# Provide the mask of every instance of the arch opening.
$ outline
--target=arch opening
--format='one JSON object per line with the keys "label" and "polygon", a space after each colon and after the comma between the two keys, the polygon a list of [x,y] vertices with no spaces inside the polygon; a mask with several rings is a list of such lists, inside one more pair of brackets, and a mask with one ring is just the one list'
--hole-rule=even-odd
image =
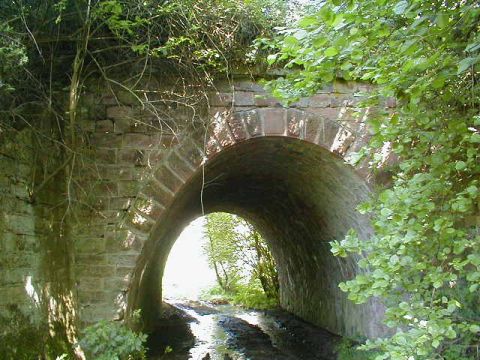
{"label": "arch opening", "polygon": [[365,182],[339,157],[320,146],[297,139],[282,137],[262,137],[246,140],[218,153],[183,186],[166,212],[162,214],[144,247],[137,264],[137,270],[129,296],[129,309],[141,308],[146,328],[153,328],[161,316],[163,270],[171,247],[185,226],[199,216],[214,212],[227,212],[239,215],[253,224],[267,241],[277,264],[280,287],[280,304],[283,308],[308,321],[337,334],[354,336],[361,335],[372,337],[380,333],[381,306],[373,302],[360,306],[352,304],[338,288],[338,283],[353,277],[358,270],[355,259],[338,259],[331,254],[329,242],[343,237],[349,229],[353,228],[363,237],[369,236],[372,232],[367,218],[355,211],[356,206],[368,197],[369,189]]}
{"label": "arch opening", "polygon": [[215,273],[208,261],[208,257],[204,249],[206,241],[205,232],[205,217],[201,217],[188,224],[174,244],[168,256],[163,275],[162,284],[162,293],[164,301],[168,302],[185,301],[199,301],[205,292],[216,285]]}

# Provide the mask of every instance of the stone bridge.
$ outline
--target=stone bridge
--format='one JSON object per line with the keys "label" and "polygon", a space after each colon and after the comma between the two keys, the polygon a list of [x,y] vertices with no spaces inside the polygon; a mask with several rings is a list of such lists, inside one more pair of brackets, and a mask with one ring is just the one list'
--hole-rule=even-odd
{"label": "stone bridge", "polygon": [[[150,330],[161,317],[163,269],[172,246],[184,227],[199,216],[218,211],[238,214],[253,223],[269,243],[278,266],[282,307],[337,334],[375,336],[381,334],[382,305],[372,302],[359,306],[350,302],[338,288],[338,283],[353,277],[358,270],[356,258],[342,259],[331,256],[329,241],[342,238],[350,228],[356,229],[362,238],[372,233],[368,219],[354,210],[367,196],[376,179],[364,162],[354,167],[348,164],[351,156],[365,145],[369,135],[365,123],[369,111],[358,111],[356,104],[368,89],[367,85],[338,82],[311,97],[286,107],[266,95],[262,87],[249,79],[238,79],[234,83],[218,85],[217,91],[210,94],[208,106],[201,113],[202,122],[192,122],[180,132],[159,123],[157,110],[146,112],[135,97],[127,92],[114,96],[107,92],[85,95],[83,100],[89,111],[81,125],[89,135],[89,144],[95,155],[95,176],[85,175],[77,180],[87,188],[94,206],[76,215],[77,222],[72,227],[73,248],[71,252],[75,296],[81,321],[86,323],[105,318],[122,318],[136,309],[141,309],[145,327]],[[167,110],[171,119],[188,121],[194,110],[172,104]],[[9,292],[0,286],[0,290],[8,297]]]}

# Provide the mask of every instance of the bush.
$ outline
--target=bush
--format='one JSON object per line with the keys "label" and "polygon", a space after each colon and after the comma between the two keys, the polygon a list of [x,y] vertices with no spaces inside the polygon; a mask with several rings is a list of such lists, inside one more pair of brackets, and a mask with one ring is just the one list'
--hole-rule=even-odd
{"label": "bush", "polygon": [[336,348],[337,352],[337,360],[373,360],[380,354],[377,352],[361,350],[357,349],[358,343],[352,340],[347,338],[343,338]]}
{"label": "bush", "polygon": [[79,343],[85,354],[88,360],[124,360],[145,359],[146,349],[144,345],[148,335],[134,332],[121,322],[103,320],[95,324],[86,328],[82,338]]}
{"label": "bush", "polygon": [[202,300],[218,303],[230,303],[248,308],[257,309],[271,309],[278,306],[278,301],[276,298],[268,297],[263,290],[258,279],[246,284],[240,283],[236,283],[234,288],[230,291],[225,291],[218,285],[211,288],[202,295]]}

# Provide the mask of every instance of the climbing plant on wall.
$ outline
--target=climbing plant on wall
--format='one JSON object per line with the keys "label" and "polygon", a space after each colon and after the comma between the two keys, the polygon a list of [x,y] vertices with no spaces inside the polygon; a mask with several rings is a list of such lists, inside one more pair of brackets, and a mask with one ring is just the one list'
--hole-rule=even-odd
{"label": "climbing plant on wall", "polygon": [[[161,106],[183,106],[193,108],[206,102],[206,91],[213,88],[213,78],[215,73],[229,74],[234,63],[243,63],[245,51],[256,36],[268,33],[277,22],[277,13],[281,12],[284,1],[268,0],[203,1],[123,0],[22,0],[18,1],[0,1],[0,145],[14,144],[19,153],[29,152],[25,184],[27,196],[25,200],[33,209],[45,214],[45,243],[55,250],[56,261],[52,261],[53,253],[46,248],[42,258],[49,272],[37,281],[45,282],[48,289],[42,303],[50,305],[45,311],[57,314],[40,314],[61,324],[58,331],[51,326],[50,331],[58,340],[67,328],[76,325],[75,297],[72,254],[74,247],[70,230],[77,224],[79,218],[87,214],[98,214],[98,209],[92,203],[89,189],[98,177],[96,159],[90,146],[93,136],[84,126],[87,119],[92,124],[106,115],[93,114],[84,95],[96,93],[97,86],[120,103],[116,94],[122,91],[135,100],[141,108],[154,113]],[[169,119],[168,127],[173,136],[186,126],[197,121],[199,127],[206,124],[197,116],[193,115],[188,124],[177,119]],[[171,81],[173,90],[163,87],[163,92],[156,87],[153,101],[146,95],[146,82],[159,80],[163,82]],[[166,121],[162,116],[157,116],[158,130],[161,134]],[[68,279],[59,282],[60,274]],[[73,334],[67,341],[75,342]],[[23,141],[16,141],[20,134]],[[38,353],[50,351],[38,349]]]}
{"label": "climbing plant on wall", "polygon": [[[324,2],[318,11],[302,18],[292,27],[282,29],[282,35],[272,43],[277,49],[268,56],[268,63],[289,68],[288,76],[268,84],[274,95],[290,102],[313,92],[337,78],[369,82],[375,85],[372,94],[359,106],[376,108],[369,122],[373,136],[368,147],[361,150],[355,160],[367,160],[374,170],[383,159],[381,149],[390,149],[399,159],[391,187],[378,192],[370,202],[360,206],[359,211],[371,215],[376,234],[368,239],[360,239],[353,231],[344,239],[331,242],[332,252],[337,256],[360,255],[361,274],[339,285],[354,303],[363,303],[373,297],[380,297],[386,305],[385,323],[395,330],[393,335],[365,343],[364,349],[378,349],[383,352],[375,359],[478,359],[480,327],[480,305],[478,301],[480,278],[479,190],[480,186],[480,96],[479,78],[480,62],[480,7],[477,1],[372,0],[360,1],[329,0]],[[393,97],[398,101],[395,109],[385,110],[384,99]]]}

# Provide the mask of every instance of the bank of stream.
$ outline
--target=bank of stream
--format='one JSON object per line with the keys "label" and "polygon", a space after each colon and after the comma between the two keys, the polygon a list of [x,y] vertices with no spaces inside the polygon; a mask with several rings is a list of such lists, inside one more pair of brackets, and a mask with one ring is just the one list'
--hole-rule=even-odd
{"label": "bank of stream", "polygon": [[270,310],[264,311],[243,309],[232,305],[216,305],[195,301],[177,301],[166,305],[165,318],[154,332],[150,335],[148,343],[149,351],[149,360],[210,360],[332,360],[336,359],[335,349],[341,338],[327,331],[307,323],[287,312],[280,310]]}

